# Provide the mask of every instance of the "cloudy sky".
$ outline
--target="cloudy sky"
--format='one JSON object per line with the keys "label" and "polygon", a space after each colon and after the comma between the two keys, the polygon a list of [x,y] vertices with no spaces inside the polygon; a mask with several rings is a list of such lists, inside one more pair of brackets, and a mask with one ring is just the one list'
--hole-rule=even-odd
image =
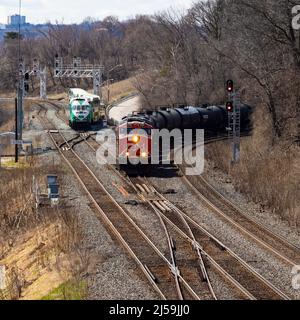
{"label": "cloudy sky", "polygon": [[[195,0],[22,0],[22,14],[27,16],[27,21],[33,23],[43,23],[50,20],[52,22],[58,21],[60,22],[71,23],[80,22],[85,18],[89,16],[100,19],[109,15],[116,15],[121,19],[125,19],[136,14],[150,14],[167,9],[171,7],[183,10],[189,8],[194,1]],[[7,16],[18,12],[18,6],[19,0],[0,0],[0,23],[7,23]]]}

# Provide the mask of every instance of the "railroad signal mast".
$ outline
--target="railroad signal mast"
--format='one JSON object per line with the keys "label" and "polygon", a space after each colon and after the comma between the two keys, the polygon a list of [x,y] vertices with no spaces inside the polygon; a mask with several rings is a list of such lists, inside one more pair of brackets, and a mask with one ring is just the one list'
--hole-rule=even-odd
{"label": "railroad signal mast", "polygon": [[[17,140],[21,140],[22,138],[23,120],[24,116],[23,105],[23,99],[25,96],[25,65],[22,59],[19,60],[18,73],[18,86],[16,103],[15,108],[15,139]],[[15,145],[15,162],[18,162],[18,157],[19,149],[18,145]],[[26,81],[26,89],[27,87],[28,81]],[[26,77],[27,79],[27,74]]]}
{"label": "railroad signal mast", "polygon": [[30,70],[30,75],[37,76],[39,77],[40,81],[40,98],[43,99],[47,99],[47,72],[46,67],[43,69],[40,68],[40,66],[39,61],[35,58],[33,61],[33,66],[31,72]]}
{"label": "railroad signal mast", "polygon": [[228,94],[228,102],[226,103],[226,107],[228,115],[228,129],[227,127],[228,132],[229,140],[232,141],[232,164],[237,164],[240,160],[240,133],[241,133],[240,129],[241,121],[240,117],[241,109],[240,93],[236,90],[234,90],[234,85],[233,80],[228,80],[226,86]]}
{"label": "railroad signal mast", "polygon": [[30,76],[38,76],[40,79],[40,97],[41,99],[45,99],[47,98],[46,75],[47,75],[46,68],[42,69],[40,69],[38,60],[34,58],[33,65],[33,66],[31,70],[26,70],[25,64],[21,61],[20,60],[19,67],[19,89],[23,98],[25,98],[27,95],[29,91],[29,82]]}
{"label": "railroad signal mast", "polygon": [[[29,84],[30,76],[38,76],[40,79],[40,99],[47,99],[46,92],[46,76],[47,72],[45,67],[43,70],[40,69],[38,60],[34,58],[32,70],[27,69],[22,59],[20,59],[18,67],[18,87],[16,109],[16,140],[22,140],[22,135],[24,120],[24,115],[23,102],[24,98],[28,95],[29,89]],[[16,155],[18,152],[18,147],[16,144]]]}
{"label": "railroad signal mast", "polygon": [[74,56],[72,65],[64,65],[62,57],[57,56],[56,54],[54,64],[54,77],[59,78],[89,78],[93,79],[93,88],[94,94],[99,96],[102,101],[101,89],[102,81],[102,76],[104,69],[104,65],[82,65],[81,58],[75,57]]}

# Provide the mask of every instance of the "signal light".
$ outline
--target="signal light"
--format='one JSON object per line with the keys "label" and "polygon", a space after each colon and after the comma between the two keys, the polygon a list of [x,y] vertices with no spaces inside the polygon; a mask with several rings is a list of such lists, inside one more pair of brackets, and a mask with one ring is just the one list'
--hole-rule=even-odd
{"label": "signal light", "polygon": [[28,85],[29,79],[29,72],[26,72],[24,75],[24,94],[26,95],[29,91],[29,83]]}
{"label": "signal light", "polygon": [[134,135],[132,138],[132,142],[136,144],[140,141],[140,137],[138,135]]}
{"label": "signal light", "polygon": [[24,85],[24,89],[25,93],[24,91],[25,95],[29,92],[29,85],[30,84],[26,83]]}
{"label": "signal light", "polygon": [[24,66],[22,62],[20,62],[19,65],[19,75],[21,75],[22,77],[24,70]]}
{"label": "signal light", "polygon": [[231,102],[227,102],[226,104],[226,108],[227,112],[233,112],[233,102],[229,101]]}
{"label": "signal light", "polygon": [[233,81],[232,80],[228,80],[227,83],[227,90],[229,93],[233,92]]}

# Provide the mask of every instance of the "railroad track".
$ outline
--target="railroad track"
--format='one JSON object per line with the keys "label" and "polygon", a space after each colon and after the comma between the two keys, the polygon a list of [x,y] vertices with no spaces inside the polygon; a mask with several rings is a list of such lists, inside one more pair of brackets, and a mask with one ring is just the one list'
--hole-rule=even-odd
{"label": "railroad track", "polygon": [[[38,111],[37,116],[41,123],[44,128],[48,131],[57,131],[56,127],[47,117],[48,108],[46,108],[43,104],[39,103],[35,103],[40,108]],[[82,142],[84,142],[92,136],[96,135],[96,133],[91,134],[89,133],[84,132],[80,132],[76,134],[71,138],[65,141],[65,142],[59,147],[68,149],[69,148],[74,148],[74,146]],[[58,112],[60,111],[60,107],[56,106],[55,111],[56,109],[56,114],[58,117]],[[50,104],[54,106],[54,105],[56,105],[51,102]],[[43,110],[44,114],[41,114]],[[62,117],[61,119],[63,121],[64,121]]]}
{"label": "railroad track", "polygon": [[[51,101],[47,100],[47,104],[53,107],[56,111],[56,116],[61,120],[64,122],[68,122],[68,118],[66,114],[66,110],[63,106]],[[63,110],[63,114],[62,112]]]}
{"label": "railroad track", "polygon": [[154,209],[159,212],[165,222],[173,228],[192,246],[200,251],[206,266],[209,265],[221,274],[225,280],[235,287],[239,294],[244,296],[245,299],[280,300],[286,300],[290,298],[287,295],[263,277],[257,272],[247,263],[217,239],[213,235],[192,219],[180,209],[169,201],[160,193],[155,189],[148,179],[144,178],[144,183],[138,183],[144,191],[143,197],[147,200],[147,193],[154,199],[153,204]]}
{"label": "railroad track", "polygon": [[[174,222],[174,215],[168,216],[168,210],[160,212],[162,218],[187,240],[194,245],[197,239],[197,247],[205,258],[207,260],[224,275],[226,274],[231,283],[238,287],[245,297],[252,299],[288,299],[288,297],[278,289],[257,273],[249,266],[210,234],[200,226],[198,225],[176,207],[170,203],[165,203],[165,210],[167,206],[174,211],[181,215],[181,227],[178,218]],[[53,141],[74,172],[89,195],[102,211],[102,215],[106,215],[106,210],[101,209],[100,203],[105,203],[105,201],[98,202],[93,195],[93,186],[89,191],[88,181],[78,174],[75,163],[84,163],[74,151],[73,148],[75,144],[71,146],[69,142],[65,139],[59,145],[55,139]],[[185,280],[182,276],[175,272],[176,266],[174,262],[164,261],[168,264],[167,268],[171,273],[171,279],[173,279],[173,288],[172,292],[174,298],[174,291],[176,291],[176,295],[175,299],[180,299],[185,297],[200,299],[199,295],[196,292]],[[148,279],[151,278],[154,283],[156,278],[152,270],[135,255],[138,261],[135,259],[138,265],[144,265],[145,270],[142,270],[146,275]],[[81,140],[86,142],[95,152],[99,145],[93,137],[89,136]],[[109,226],[113,225],[115,232],[119,232],[115,225],[120,226],[116,220],[112,223],[110,219],[114,219],[112,214],[110,218],[106,217],[105,219]],[[138,226],[135,226],[144,240],[147,238],[153,251],[157,253],[157,249],[144,233],[144,236]],[[77,159],[74,163],[70,165],[70,159],[65,157],[65,152],[74,154]],[[162,297],[169,299],[168,294],[164,294],[165,288],[161,289],[158,286],[156,289]],[[56,135],[61,135],[60,131],[49,133],[52,138]],[[206,247],[200,245],[200,240],[211,244]],[[187,294],[184,294],[181,286],[183,282],[184,288],[188,288]],[[172,248],[172,240],[168,239],[169,247]],[[230,260],[229,271],[225,271],[226,268]],[[246,277],[244,268],[248,270],[248,276]],[[62,145],[69,146],[63,151]],[[127,214],[127,219],[133,223],[129,216]],[[160,255],[161,260],[165,260],[164,256]],[[182,220],[182,218],[187,219],[185,223]],[[127,244],[132,242],[125,240]],[[224,261],[225,265],[219,264]],[[91,138],[91,142],[86,141]],[[90,170],[90,175],[94,175]],[[134,252],[129,245],[130,250]],[[220,139],[225,139],[225,136]],[[241,276],[242,272],[245,275]],[[148,189],[143,190],[147,192]],[[122,242],[124,244],[124,237]],[[164,282],[169,283],[168,280]],[[183,230],[185,227],[185,233]],[[98,180],[100,184],[102,183]]]}
{"label": "railroad track", "polygon": [[284,238],[274,232],[259,222],[255,220],[236,206],[222,195],[201,176],[186,176],[184,173],[184,166],[178,166],[182,174],[182,178],[185,183],[195,194],[198,198],[217,214],[225,221],[228,222],[249,238],[250,238],[286,263],[292,266],[300,264],[300,248],[289,242]]}
{"label": "railroad track", "polygon": [[[224,219],[232,224],[257,243],[287,263],[292,266],[300,264],[300,248],[290,243],[284,238],[278,235],[268,228],[255,220],[243,212],[237,207],[222,195],[214,188],[201,176],[185,176],[181,167],[177,167],[182,173],[182,178],[189,188],[204,202]],[[226,136],[220,137],[211,137],[206,140],[205,144],[226,140]],[[99,146],[95,139],[89,145],[95,152]],[[118,174],[120,173],[112,166],[115,172]]]}
{"label": "railroad track", "polygon": [[[133,188],[140,197],[143,202],[148,204],[148,205],[154,212],[157,216],[167,237],[173,266],[177,271],[201,298],[207,300],[218,300],[212,286],[199,249],[197,246],[192,246],[183,238],[174,232],[174,229],[167,226],[160,212],[157,208],[164,210],[163,204],[159,204],[157,197],[153,194],[146,184],[144,184],[140,177],[128,177],[129,180]],[[193,233],[186,224],[190,235],[193,239]]]}
{"label": "railroad track", "polygon": [[130,217],[127,213],[112,197],[99,180],[74,150],[74,143],[76,139],[83,139],[79,136],[68,141],[59,130],[53,129],[53,124],[45,118],[41,121],[45,125],[49,135],[58,151],[69,166],[93,203],[97,211],[98,218],[102,220],[110,229],[113,234],[122,244],[159,295],[163,299],[173,300],[184,299],[193,299],[200,300],[200,298],[193,290],[177,271],[176,266],[168,261],[155,245]]}
{"label": "railroad track", "polygon": [[[113,233],[127,250],[159,294],[163,299],[173,300],[182,299],[183,297],[181,286],[183,286],[185,291],[188,292],[187,299],[200,299],[199,297],[179,274],[174,269],[174,265],[170,263],[153,243],[129,216],[126,212],[112,197],[94,174],[68,143],[59,131],[55,132],[50,131],[49,133],[52,140],[64,159],[70,167],[96,207],[100,217],[110,228]],[[60,148],[64,145],[68,145],[68,148]]]}
{"label": "railroad track", "polygon": [[[209,279],[204,289],[202,281],[198,287],[200,275],[204,273],[208,279],[204,263],[201,263],[202,257],[212,267],[216,269],[231,286],[235,287],[239,295],[247,299],[271,299],[275,300],[290,299],[287,295],[273,285],[258,273],[247,263],[234,253],[205,229],[199,225],[155,190],[148,180],[143,183],[140,177],[124,177],[119,171],[115,170],[118,175],[126,182],[130,182],[131,186],[140,194],[142,199],[149,204],[158,215],[158,217],[162,219],[181,236],[181,240],[173,234],[172,239],[176,239],[176,246],[180,246],[184,254],[186,260],[188,259],[195,266],[195,257],[192,259],[193,254],[189,253],[192,248],[200,251],[201,255],[198,254],[198,266],[200,267],[196,275],[194,269],[178,260],[177,266],[181,272],[184,279],[189,283],[193,283],[192,289],[197,293],[215,298]],[[88,144],[95,153],[99,146],[98,142],[93,138]],[[175,243],[171,239],[170,243]],[[186,271],[182,273],[181,269]],[[166,233],[173,233],[169,231]]]}
{"label": "railroad track", "polygon": [[[170,233],[161,217],[158,213],[158,218],[165,233],[169,251],[169,261],[173,275],[174,275],[176,289],[178,293],[178,298],[183,300],[192,299],[217,299],[210,282],[200,254],[198,249],[196,247],[196,252],[199,254],[195,258],[195,252],[191,253],[194,255],[193,260],[190,255],[189,260],[185,259],[188,255],[187,252],[191,251],[192,248],[185,242],[184,246],[180,247],[183,252],[184,259],[176,259],[175,254],[175,250],[173,238],[170,235]],[[96,153],[98,147],[99,149],[99,144],[93,136],[89,135],[85,141],[88,146]],[[126,178],[120,174],[120,172],[114,169],[124,180]],[[136,192],[138,192],[134,184],[132,185]],[[182,279],[187,283],[183,285],[181,279]],[[176,246],[179,244],[176,241]]]}
{"label": "railroad track", "polygon": [[[251,266],[241,259],[231,251],[226,246],[216,239],[214,238],[222,249],[221,252],[225,251],[231,253],[231,268],[229,274],[225,266],[219,263],[217,258],[210,257],[209,260],[213,267],[217,268],[220,274],[224,276],[231,284],[237,287],[244,296],[249,299],[288,299],[288,296],[275,287],[268,281],[259,275]],[[156,202],[156,207],[152,208],[159,214],[158,210],[164,210],[168,207],[172,206],[173,210],[179,214],[181,221],[184,215],[185,219],[191,219],[179,209],[170,203],[164,206],[163,202]],[[245,286],[240,285],[240,279],[239,274],[244,267],[248,270],[248,275],[246,275],[245,280],[249,279]],[[136,190],[138,184],[140,193],[142,188],[147,188],[147,183],[142,187],[140,183],[133,178],[129,178],[130,182]],[[88,144],[95,153],[98,147],[99,149],[99,144],[93,136],[91,143],[90,141]],[[196,241],[189,226],[185,225],[190,241]],[[226,137],[214,137],[209,139],[209,143],[226,139]],[[127,179],[117,170],[112,166],[111,166],[118,175],[126,182]],[[266,287],[255,291],[255,287],[259,288],[259,283]],[[251,277],[256,277],[256,281],[249,277],[249,273]],[[174,214],[168,219],[175,224],[170,218],[174,217]],[[244,288],[250,286],[249,291]],[[189,181],[189,186],[194,188]],[[144,189],[145,194],[148,189]],[[152,207],[154,206],[146,200]],[[190,220],[192,224],[196,222]],[[251,284],[255,284],[252,289]],[[229,258],[228,257],[224,257],[225,260]],[[166,201],[165,197],[162,201]],[[210,233],[209,237],[213,237]],[[225,255],[220,254],[220,257]],[[205,255],[207,258],[207,251]],[[182,178],[186,180],[186,177]],[[204,232],[208,232],[205,229]],[[254,294],[250,293],[254,291]]]}
{"label": "railroad track", "polygon": [[[41,123],[45,130],[51,130],[55,129],[55,127],[47,118],[47,114],[48,110],[43,104],[39,103],[35,103],[39,108],[39,109],[37,113],[37,117]],[[44,112],[43,115],[41,115],[42,111]]]}
{"label": "railroad track", "polygon": [[[49,134],[53,142],[80,182],[100,213],[102,218],[110,227],[114,233],[131,254],[139,266],[143,266],[145,270],[143,270],[149,280],[156,282],[155,288],[162,298],[186,300],[193,299],[217,299],[211,287],[205,269],[202,281],[198,275],[193,274],[193,281],[199,280],[203,290],[204,283],[209,283],[209,289],[204,294],[202,290],[195,291],[195,285],[191,286],[189,282],[182,276],[178,267],[174,252],[174,244],[161,218],[161,222],[164,227],[170,255],[169,261],[160,251],[157,258],[158,249],[151,241],[109,194],[101,183],[73,149],[73,147],[84,140],[95,152],[99,146],[95,138],[89,134],[80,134],[67,141],[59,130],[49,130]],[[136,249],[141,247],[143,251],[142,258],[140,251]],[[120,233],[120,229],[126,230],[126,233]],[[192,277],[189,273],[189,281]],[[100,187],[102,192],[98,192]],[[158,264],[158,259],[162,260]],[[116,215],[119,210],[120,214]],[[138,255],[134,254],[139,251]],[[89,143],[88,139],[92,140]]]}

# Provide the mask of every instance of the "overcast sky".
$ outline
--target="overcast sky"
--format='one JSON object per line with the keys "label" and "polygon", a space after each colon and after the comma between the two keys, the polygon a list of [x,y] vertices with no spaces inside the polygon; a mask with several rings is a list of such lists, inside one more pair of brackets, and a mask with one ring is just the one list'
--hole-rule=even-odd
{"label": "overcast sky", "polygon": [[[27,22],[36,23],[43,23],[47,21],[55,22],[57,19],[59,22],[70,23],[80,22],[85,18],[89,16],[94,18],[101,19],[107,16],[112,15],[118,16],[121,19],[125,19],[133,16],[136,14],[150,14],[167,9],[171,7],[183,10],[189,8],[194,1],[195,0],[22,0],[22,15],[27,15]],[[18,6],[19,0],[0,0],[0,23],[7,23],[7,16],[18,13]]]}

